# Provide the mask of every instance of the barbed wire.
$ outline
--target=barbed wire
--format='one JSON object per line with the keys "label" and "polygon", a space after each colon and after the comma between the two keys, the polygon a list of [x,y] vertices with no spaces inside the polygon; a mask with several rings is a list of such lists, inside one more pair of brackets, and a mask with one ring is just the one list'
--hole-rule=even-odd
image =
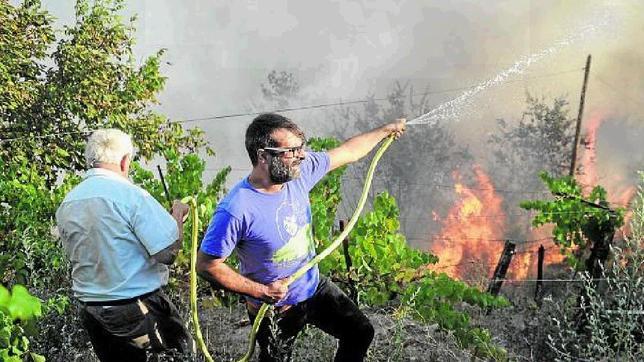
{"label": "barbed wire", "polygon": [[[589,209],[585,211],[554,211],[550,212],[542,211],[535,211],[527,210],[523,213],[506,213],[500,214],[478,215],[469,215],[465,216],[449,217],[439,218],[440,221],[451,220],[460,220],[479,219],[483,218],[490,219],[504,219],[510,216],[530,216],[530,213],[538,213],[546,215],[584,215],[590,213],[596,213],[605,212],[604,210],[594,209]],[[401,217],[400,219],[406,219],[417,220],[424,219],[426,218],[420,217],[413,218],[411,217]]]}
{"label": "barbed wire", "polygon": [[[550,192],[545,190],[529,190],[507,189],[483,188],[477,187],[473,187],[465,186],[465,188],[469,190],[484,191],[492,191],[500,193],[508,193],[531,194],[550,194]],[[437,183],[430,183],[412,182],[403,179],[399,179],[391,182],[401,182],[407,185],[418,186],[434,187],[439,188],[445,188],[454,189],[456,185],[452,185]],[[353,180],[360,180],[363,178],[347,176],[342,177]]]}
{"label": "barbed wire", "polygon": [[593,72],[595,71],[591,72],[596,80],[597,80],[603,84],[608,88],[618,95],[625,99],[626,99],[640,106],[644,107],[644,103],[641,102],[627,95],[623,92],[617,89],[619,88],[615,86],[606,81],[595,72]]}
{"label": "barbed wire", "polygon": [[478,238],[460,237],[456,238],[444,237],[418,237],[412,236],[406,238],[409,240],[419,240],[436,241],[434,240],[447,241],[465,240],[476,241],[502,242],[510,241],[522,245],[529,244],[542,241],[551,240],[555,237],[546,237],[537,239],[533,239],[525,240],[521,238],[500,238],[496,239]]}

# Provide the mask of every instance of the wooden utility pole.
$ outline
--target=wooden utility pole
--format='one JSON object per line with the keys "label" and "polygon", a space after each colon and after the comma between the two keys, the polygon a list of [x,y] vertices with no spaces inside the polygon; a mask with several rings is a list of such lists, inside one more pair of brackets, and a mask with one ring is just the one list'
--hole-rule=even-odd
{"label": "wooden utility pole", "polygon": [[498,295],[510,263],[514,254],[516,245],[510,241],[506,239],[502,254],[496,267],[494,273],[493,277],[488,287],[487,292],[493,294],[494,296]]}
{"label": "wooden utility pole", "polygon": [[580,136],[581,126],[582,119],[585,101],[585,96],[586,92],[589,73],[591,62],[591,55],[588,55],[585,68],[584,79],[581,94],[578,114],[576,126],[576,129],[573,147],[572,154],[571,164],[569,172],[569,176],[574,176],[576,167],[577,151]]}
{"label": "wooden utility pole", "polygon": [[538,250],[537,279],[535,293],[535,300],[539,306],[541,303],[541,298],[543,290],[543,266],[545,254],[545,248],[541,244]]}

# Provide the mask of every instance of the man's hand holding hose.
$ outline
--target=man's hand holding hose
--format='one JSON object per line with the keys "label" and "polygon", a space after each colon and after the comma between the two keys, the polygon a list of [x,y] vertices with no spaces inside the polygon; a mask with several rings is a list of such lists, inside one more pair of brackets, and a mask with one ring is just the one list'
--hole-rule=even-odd
{"label": "man's hand holding hose", "polygon": [[288,291],[288,285],[290,282],[290,278],[285,278],[283,279],[277,280],[269,284],[265,285],[262,298],[259,298],[264,302],[270,304],[274,304],[278,302],[285,297]]}

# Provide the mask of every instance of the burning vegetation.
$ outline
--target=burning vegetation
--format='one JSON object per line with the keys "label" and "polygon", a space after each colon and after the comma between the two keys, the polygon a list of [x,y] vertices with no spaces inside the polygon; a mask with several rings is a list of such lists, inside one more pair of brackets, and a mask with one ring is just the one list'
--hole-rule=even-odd
{"label": "burning vegetation", "polygon": [[[430,240],[430,249],[439,259],[438,264],[429,266],[432,270],[445,273],[451,277],[483,287],[492,276],[503,250],[504,242],[511,238],[507,235],[518,229],[515,224],[529,225],[530,219],[529,214],[517,214],[506,212],[507,207],[501,192],[498,192],[492,179],[480,165],[475,165],[465,173],[457,170],[452,172],[454,200],[444,216],[437,210],[431,210],[431,218],[441,228]],[[600,180],[598,174],[598,162],[597,147],[599,130],[605,117],[595,111],[589,118],[586,124],[586,135],[582,141],[583,147],[576,179],[582,185],[584,194],[589,194],[593,186],[600,182],[606,186],[608,194],[612,196],[610,204],[616,206],[627,206],[636,193],[636,188],[620,174],[613,173]],[[507,275],[507,280],[522,280],[536,278],[538,249],[542,245],[546,251],[544,261],[544,266],[561,265],[566,258],[552,239],[552,227],[546,226],[526,228],[518,240],[510,240],[517,245]],[[615,237],[621,238],[628,233],[624,227],[619,230]],[[472,174],[469,182],[464,175]],[[627,225],[629,215],[626,216]]]}

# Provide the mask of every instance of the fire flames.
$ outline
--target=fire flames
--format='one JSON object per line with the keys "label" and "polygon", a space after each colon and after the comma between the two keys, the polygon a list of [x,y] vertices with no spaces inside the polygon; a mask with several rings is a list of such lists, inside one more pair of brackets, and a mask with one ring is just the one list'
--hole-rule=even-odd
{"label": "fire flames", "polygon": [[[481,284],[491,277],[503,250],[507,222],[531,223],[529,217],[515,217],[510,220],[503,209],[503,198],[498,195],[490,178],[480,166],[474,166],[473,170],[475,185],[471,187],[465,186],[461,172],[453,171],[454,189],[457,198],[445,217],[441,217],[436,211],[431,211],[432,219],[442,225],[442,231],[432,238],[431,250],[439,259],[439,263],[429,267],[438,272],[443,272],[455,278]],[[617,173],[612,173],[608,178],[598,179],[596,146],[599,127],[603,119],[601,114],[594,112],[586,123],[586,134],[580,159],[581,172],[576,179],[584,186],[584,192],[588,194],[593,185],[602,184],[607,190],[612,202],[624,205],[630,201],[635,193],[635,187],[629,184]],[[536,274],[537,262],[537,250],[541,244],[546,249],[544,265],[561,264],[565,259],[551,239],[551,225],[530,230],[525,240],[516,242],[516,252],[511,262],[507,279],[525,279]]]}
{"label": "fire flames", "polygon": [[[616,172],[607,172],[607,176],[600,178],[597,171],[597,142],[598,132],[601,125],[605,118],[600,112],[594,112],[589,118],[586,123],[586,135],[583,143],[584,149],[580,159],[580,171],[576,179],[582,184],[584,193],[589,194],[594,185],[601,184],[608,191],[609,201],[612,202],[611,208],[620,207],[626,207],[635,195],[636,191],[636,187],[628,183],[620,173]],[[627,232],[625,227],[617,232],[616,237],[622,237]],[[627,226],[631,215],[627,214],[625,218],[625,223]]]}
{"label": "fire flames", "polygon": [[[439,263],[430,269],[445,273],[451,277],[483,285],[492,275],[504,248],[506,225],[508,217],[503,209],[503,198],[498,195],[490,178],[480,166],[475,166],[473,170],[477,184],[472,187],[465,186],[462,181],[462,175],[456,171],[452,173],[455,181],[454,190],[458,198],[445,217],[441,219],[436,212],[432,210],[432,217],[443,224],[441,232],[433,238],[432,251],[439,259]],[[532,239],[539,239],[539,243],[526,245],[516,241],[516,253],[513,257],[507,277],[514,279],[525,279],[532,270],[536,270],[537,252],[540,244],[549,249],[555,244],[546,238],[550,235],[547,228],[532,230]],[[545,264],[561,263],[563,258],[558,252],[546,253]],[[525,224],[531,221],[526,218]]]}
{"label": "fire flames", "polygon": [[475,166],[473,171],[478,184],[476,188],[468,188],[461,182],[461,174],[457,171],[453,171],[453,177],[456,182],[453,188],[459,198],[443,220],[434,212],[435,220],[442,221],[443,227],[441,233],[433,238],[432,251],[439,259],[439,264],[433,267],[437,271],[444,272],[452,277],[460,278],[467,275],[481,275],[487,279],[490,269],[494,269],[499,256],[503,248],[502,240],[505,229],[505,213],[502,207],[502,198],[497,195],[490,179],[479,166]]}

